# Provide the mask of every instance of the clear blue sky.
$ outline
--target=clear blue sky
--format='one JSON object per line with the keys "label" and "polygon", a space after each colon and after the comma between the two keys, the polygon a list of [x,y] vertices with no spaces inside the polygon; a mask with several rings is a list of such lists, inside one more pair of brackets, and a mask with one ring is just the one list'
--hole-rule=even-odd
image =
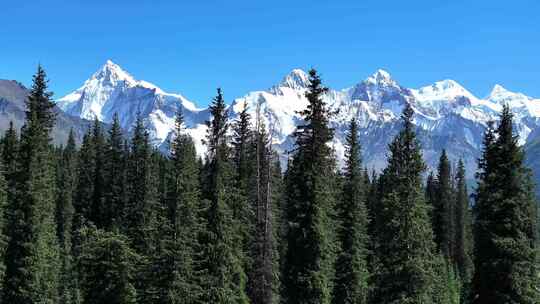
{"label": "clear blue sky", "polygon": [[333,88],[343,88],[355,84],[379,68],[387,69],[403,86],[416,87],[447,78],[456,80],[480,97],[486,96],[496,82],[510,89],[540,98],[540,1],[529,0],[453,1],[360,1],[206,1],[141,1],[105,0],[37,1],[4,1],[0,6],[0,78],[16,79],[28,84],[38,62],[44,65],[51,79],[51,87],[58,98],[78,87],[109,58],[123,67],[137,78],[152,82],[167,91],[181,93],[201,106],[207,104],[217,86],[223,87],[228,101],[255,89],[264,89],[279,81],[290,69],[298,67],[305,69],[313,66],[320,70],[326,83]]}

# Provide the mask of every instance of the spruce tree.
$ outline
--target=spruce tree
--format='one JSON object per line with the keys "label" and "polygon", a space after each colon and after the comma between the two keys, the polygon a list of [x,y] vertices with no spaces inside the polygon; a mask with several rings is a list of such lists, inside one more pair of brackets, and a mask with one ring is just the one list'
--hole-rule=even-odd
{"label": "spruce tree", "polygon": [[93,178],[93,188],[92,201],[89,210],[88,220],[90,221],[99,228],[104,228],[106,225],[104,213],[107,209],[105,205],[105,198],[104,191],[106,186],[105,175],[105,154],[106,144],[105,139],[100,122],[95,117],[92,132],[92,136],[91,140],[93,145],[94,159],[93,163],[94,167]]}
{"label": "spruce tree", "polygon": [[142,118],[138,113],[136,124],[134,128],[127,168],[127,179],[128,195],[124,210],[123,231],[128,238],[132,248],[141,258],[137,271],[137,282],[136,286],[139,302],[149,301],[154,296],[151,282],[152,258],[155,253],[157,242],[157,212],[159,205],[157,191],[157,177],[155,173],[155,164],[152,157],[152,150],[149,140],[149,135],[144,126]]}
{"label": "spruce tree", "polygon": [[112,125],[108,133],[106,148],[104,154],[104,196],[103,217],[102,221],[105,227],[109,230],[119,229],[122,218],[122,211],[124,210],[125,198],[125,164],[125,160],[122,131],[117,113],[114,113]]}
{"label": "spruce tree", "polygon": [[77,303],[78,292],[75,288],[73,283],[76,278],[73,266],[71,241],[72,225],[74,212],[73,201],[75,185],[76,157],[76,150],[73,130],[70,131],[66,146],[61,152],[61,157],[58,162],[57,177],[56,218],[56,228],[58,241],[60,248],[60,270],[59,293],[59,303],[64,304]]}
{"label": "spruce tree", "polygon": [[323,99],[323,95],[328,91],[322,84],[321,79],[316,70],[312,69],[309,72],[309,84],[306,96],[308,103],[307,108],[300,112],[305,123],[299,126],[294,134],[296,141],[295,152],[287,173],[287,196],[286,216],[288,224],[287,239],[287,252],[285,256],[283,279],[284,289],[283,300],[289,303],[319,303],[324,304],[330,302],[333,279],[334,251],[334,233],[331,212],[335,202],[335,191],[336,165],[332,150],[327,144],[333,139],[333,131],[329,126],[329,118],[331,114]]}
{"label": "spruce tree", "polygon": [[455,201],[453,197],[453,190],[450,166],[450,163],[446,154],[446,152],[443,148],[439,161],[436,185],[436,194],[433,216],[435,219],[434,223],[435,241],[443,255],[454,264],[455,258]]}
{"label": "spruce tree", "polygon": [[473,290],[474,303],[488,303],[492,304],[503,303],[536,303],[540,302],[538,286],[536,235],[536,202],[529,169],[524,166],[523,161],[524,156],[522,148],[518,144],[518,139],[514,132],[512,123],[513,115],[506,104],[502,111],[496,130],[488,129],[484,140],[485,148],[479,165],[478,186],[476,193],[474,232],[475,236],[475,270]]}
{"label": "spruce tree", "polygon": [[84,228],[81,232],[86,240],[82,247],[81,254],[78,267],[81,269],[81,287],[83,303],[88,304],[133,304],[137,303],[136,296],[136,291],[134,287],[135,267],[137,263],[138,257],[134,251],[130,248],[129,243],[125,236],[114,232],[106,232],[92,228]]}
{"label": "spruce tree", "polygon": [[438,239],[436,235],[441,235],[441,229],[442,225],[441,220],[437,213],[435,211],[439,209],[435,206],[438,204],[437,189],[437,179],[432,171],[430,171],[426,179],[425,196],[426,201],[430,207],[429,214],[431,219],[432,225],[434,231],[434,235],[436,243]]}
{"label": "spruce tree", "polygon": [[371,298],[372,303],[432,303],[436,277],[436,264],[435,245],[433,241],[433,234],[428,212],[429,208],[425,201],[425,196],[422,192],[422,174],[425,168],[418,140],[414,131],[413,120],[413,109],[407,104],[402,115],[403,128],[390,144],[388,164],[380,178],[381,186],[381,192],[377,220],[380,224],[376,225],[376,249],[377,262],[373,275],[374,291]]}
{"label": "spruce tree", "polygon": [[58,296],[58,285],[59,251],[54,222],[54,204],[55,184],[52,149],[49,144],[50,140],[50,134],[55,119],[53,110],[54,104],[51,98],[52,94],[48,91],[45,71],[39,65],[37,72],[33,78],[33,83],[26,102],[26,120],[21,132],[21,139],[19,152],[17,158],[17,168],[15,180],[16,194],[9,206],[8,215],[7,232],[9,239],[5,257],[6,271],[3,282],[2,303],[56,303]]}
{"label": "spruce tree", "polygon": [[171,224],[169,247],[165,246],[166,258],[170,268],[169,279],[166,285],[168,303],[183,303],[187,304],[200,302],[202,293],[200,273],[200,253],[201,247],[199,243],[201,232],[201,217],[199,174],[196,151],[192,138],[184,132],[184,122],[180,109],[176,116],[174,138],[171,144],[171,156],[169,196],[168,220]]}
{"label": "spruce tree", "polygon": [[469,290],[474,270],[473,259],[473,251],[472,220],[465,174],[465,168],[462,160],[459,160],[455,181],[456,186],[455,199],[456,230],[455,241],[456,246],[455,259],[455,263],[457,267],[457,273],[462,282],[463,298],[466,299]]}
{"label": "spruce tree", "polygon": [[345,168],[343,189],[340,201],[337,206],[339,219],[341,223],[337,234],[339,242],[340,251],[336,263],[336,275],[332,303],[337,304],[360,304],[367,303],[368,281],[367,259],[368,241],[367,231],[368,219],[366,204],[366,184],[361,162],[361,148],[358,137],[358,124],[354,118],[350,123],[346,141]]}
{"label": "spruce tree", "polygon": [[[8,184],[5,178],[5,172],[3,160],[3,157],[0,157],[0,280],[3,280],[5,271],[5,255],[7,244],[6,225],[8,202]],[[0,149],[0,156],[2,156],[2,152]]]}
{"label": "spruce tree", "polygon": [[248,301],[245,291],[245,274],[241,259],[237,256],[239,244],[235,243],[233,235],[235,227],[232,212],[234,193],[234,168],[230,156],[231,152],[228,146],[227,131],[229,126],[227,122],[228,117],[224,99],[220,88],[209,109],[213,119],[207,121],[208,128],[206,141],[207,149],[206,180],[205,196],[207,200],[206,223],[204,242],[204,259],[206,275],[205,280],[206,285],[204,288],[206,292],[203,298],[206,303],[247,303]]}
{"label": "spruce tree", "polygon": [[[234,242],[240,244],[236,254],[241,261],[246,274],[248,277],[252,275],[252,258],[250,250],[253,246],[253,239],[255,224],[254,210],[257,200],[257,189],[253,182],[256,164],[255,157],[255,152],[253,148],[254,136],[251,125],[251,117],[248,113],[248,106],[245,104],[237,119],[232,125],[232,139],[231,143],[232,147],[232,159],[234,167],[236,197],[232,199],[232,212],[234,224]],[[250,295],[251,299],[254,296]]]}
{"label": "spruce tree", "polygon": [[272,149],[271,135],[267,131],[260,114],[260,106],[257,111],[255,128],[251,145],[251,154],[254,161],[252,169],[250,198],[253,202],[254,214],[252,243],[250,256],[252,260],[251,268],[249,274],[249,295],[252,304],[264,304],[277,303],[279,299],[279,249],[278,239],[282,223],[280,222],[281,212],[281,195],[282,187],[279,161]]}
{"label": "spruce tree", "polygon": [[7,195],[8,203],[12,201],[15,195],[16,186],[15,188],[17,169],[17,158],[19,143],[19,139],[17,133],[15,129],[12,121],[10,121],[9,127],[6,131],[4,137],[2,141],[2,159],[4,163],[4,173],[5,179],[7,183]]}
{"label": "spruce tree", "polygon": [[126,234],[130,239],[132,246],[138,254],[145,255],[151,253],[152,249],[152,241],[155,231],[155,221],[153,209],[156,205],[157,196],[155,192],[156,182],[152,173],[152,167],[153,165],[151,161],[152,149],[149,142],[149,135],[144,127],[142,118],[139,114],[133,133],[127,171],[128,192],[129,196],[124,209],[125,217],[123,228]]}

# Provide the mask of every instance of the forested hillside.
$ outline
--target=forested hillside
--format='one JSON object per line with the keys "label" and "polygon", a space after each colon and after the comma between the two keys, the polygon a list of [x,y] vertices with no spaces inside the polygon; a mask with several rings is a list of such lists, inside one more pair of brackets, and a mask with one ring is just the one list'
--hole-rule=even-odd
{"label": "forested hillside", "polygon": [[504,105],[496,124],[490,123],[485,133],[476,176],[478,185],[471,194],[467,187],[464,160],[453,163],[443,149],[435,172],[428,172],[414,122],[416,113],[408,103],[404,108],[395,136],[387,148],[387,166],[379,173],[365,167],[363,141],[358,120],[350,119],[345,135],[343,167],[338,164],[331,119],[336,113],[323,98],[328,91],[316,70],[310,70],[305,91],[306,107],[297,114],[302,121],[292,134],[293,144],[284,169],[273,142],[274,125],[266,125],[261,108],[245,104],[232,121],[220,88],[208,109],[211,117],[206,123],[204,158],[197,153],[195,140],[188,133],[181,108],[176,112],[173,134],[168,137],[168,153],[157,150],[139,112],[129,134],[124,133],[119,116],[113,114],[110,127],[95,120],[77,146],[75,130],[60,146],[51,139],[58,118],[45,71],[39,66],[25,101],[23,127],[11,124],[0,142],[0,303],[28,304],[39,303],[85,304],[177,303],[330,304],[396,303],[449,304],[467,303],[490,304],[509,303],[532,304],[540,302],[537,204],[531,171],[524,165],[525,155],[515,131],[511,107]]}

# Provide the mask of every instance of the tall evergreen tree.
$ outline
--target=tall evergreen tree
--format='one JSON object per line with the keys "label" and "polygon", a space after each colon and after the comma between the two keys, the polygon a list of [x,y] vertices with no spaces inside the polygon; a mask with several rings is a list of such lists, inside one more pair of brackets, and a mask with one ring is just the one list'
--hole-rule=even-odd
{"label": "tall evergreen tree", "polygon": [[254,212],[253,232],[251,250],[252,265],[249,274],[249,294],[252,304],[264,304],[277,303],[279,299],[279,250],[278,238],[282,224],[279,220],[281,215],[281,195],[282,187],[279,161],[272,150],[271,135],[267,131],[258,106],[257,111],[255,128],[251,145],[253,163],[251,181],[251,193],[250,198],[253,202]]}
{"label": "tall evergreen tree", "polygon": [[51,99],[52,93],[48,91],[45,71],[39,65],[37,71],[33,78],[33,83],[26,102],[26,120],[21,132],[20,151],[17,158],[16,193],[14,198],[9,207],[9,215],[7,231],[9,239],[5,257],[6,271],[3,282],[2,303],[56,303],[58,296],[58,285],[59,251],[54,222],[54,203],[55,185],[52,149],[50,147],[50,132],[54,124],[55,117],[53,110],[54,104]]}
{"label": "tall evergreen tree", "polygon": [[82,248],[79,263],[79,267],[81,270],[81,286],[83,303],[88,304],[133,304],[137,303],[136,296],[136,291],[133,284],[138,257],[134,251],[129,247],[129,242],[125,236],[117,233],[87,228],[83,228],[81,232],[86,240]]}
{"label": "tall evergreen tree", "polygon": [[123,142],[124,141],[117,112],[113,117],[112,125],[108,133],[107,145],[104,155],[104,191],[103,222],[105,227],[110,230],[119,229],[121,223],[124,206],[126,200],[125,195],[125,158]]}
{"label": "tall evergreen tree", "polygon": [[455,258],[455,202],[453,196],[453,190],[450,163],[446,154],[446,152],[443,148],[439,161],[436,185],[436,195],[435,202],[433,209],[435,241],[439,249],[446,258],[450,260],[453,265]]}
{"label": "tall evergreen tree", "polygon": [[[6,225],[8,202],[8,184],[5,178],[5,172],[4,168],[3,157],[0,157],[0,280],[3,280],[5,271],[5,255],[7,244],[8,239],[6,233]],[[2,152],[0,149],[0,156],[2,156]]]}
{"label": "tall evergreen tree", "polygon": [[70,131],[66,147],[61,152],[61,157],[58,162],[57,177],[56,220],[57,236],[60,248],[60,270],[59,293],[59,303],[64,304],[77,303],[78,297],[78,292],[73,284],[76,279],[73,266],[71,240],[72,226],[74,211],[73,203],[74,191],[76,183],[75,179],[76,165],[76,150],[73,130]]}
{"label": "tall evergreen tree", "polygon": [[139,302],[145,302],[154,297],[151,283],[152,258],[155,253],[157,242],[157,210],[159,206],[157,191],[157,177],[155,174],[155,165],[152,158],[152,149],[150,145],[148,132],[144,128],[142,117],[139,114],[134,128],[127,168],[127,179],[128,195],[124,211],[124,220],[123,229],[130,242],[131,246],[137,254],[141,256],[136,285]]}
{"label": "tall evergreen tree", "polygon": [[538,286],[536,235],[536,203],[529,169],[523,165],[523,150],[518,144],[518,138],[514,134],[512,123],[513,116],[508,105],[504,105],[499,123],[495,131],[489,128],[485,135],[483,156],[479,164],[478,185],[476,195],[474,232],[475,236],[475,252],[474,303],[536,303],[540,302]]}
{"label": "tall evergreen tree", "polygon": [[429,214],[432,222],[432,226],[434,231],[435,243],[438,240],[437,235],[441,235],[441,229],[442,225],[440,221],[440,218],[436,212],[437,208],[435,207],[438,203],[437,190],[437,179],[432,171],[430,171],[426,179],[425,196],[426,201],[430,207]]}
{"label": "tall evergreen tree", "polygon": [[[241,244],[236,254],[241,261],[247,276],[251,276],[253,270],[250,251],[253,245],[253,239],[255,224],[254,210],[257,200],[256,187],[252,182],[255,172],[254,172],[256,164],[254,147],[254,135],[251,124],[251,117],[248,111],[247,103],[245,104],[237,119],[232,125],[232,157],[236,182],[234,186],[236,190],[236,196],[232,201],[232,212],[235,232],[234,233],[235,243]],[[251,299],[254,296],[250,295]]]}
{"label": "tall evergreen tree", "polygon": [[2,143],[2,159],[4,163],[4,173],[5,179],[7,183],[7,195],[8,203],[12,201],[15,195],[16,186],[15,188],[17,168],[17,158],[19,143],[18,135],[15,129],[12,121],[10,121],[9,127],[6,131]]}
{"label": "tall evergreen tree", "polygon": [[466,295],[470,289],[470,285],[474,271],[473,258],[473,251],[472,220],[465,174],[465,168],[462,160],[459,161],[455,179],[456,189],[455,201],[456,229],[455,242],[456,246],[455,259],[458,274],[462,282],[463,298],[468,298]]}
{"label": "tall evergreen tree", "polygon": [[206,233],[204,251],[206,278],[206,293],[203,299],[209,303],[248,303],[245,283],[246,279],[241,259],[237,256],[239,244],[234,243],[233,233],[235,228],[232,213],[234,186],[234,170],[230,155],[230,150],[228,146],[227,133],[228,128],[226,107],[222,92],[219,88],[217,94],[210,106],[211,120],[207,122],[208,130],[206,142],[207,147],[206,184],[205,194],[208,204],[206,215]]}
{"label": "tall evergreen tree", "polygon": [[196,151],[192,138],[184,132],[183,114],[179,111],[176,116],[175,131],[175,136],[171,144],[171,170],[170,175],[168,219],[171,224],[170,235],[170,242],[166,254],[166,260],[170,267],[169,279],[167,283],[166,303],[190,304],[200,302],[202,291],[200,279],[200,254],[201,248],[199,241],[201,230],[201,217],[199,174]]}
{"label": "tall evergreen tree", "polygon": [[435,268],[436,264],[435,245],[433,241],[433,234],[428,212],[429,208],[424,200],[425,196],[422,192],[422,179],[421,175],[425,168],[418,140],[414,131],[413,120],[413,110],[408,103],[402,115],[404,127],[389,146],[389,154],[388,165],[384,170],[381,178],[381,197],[378,220],[385,225],[377,225],[375,235],[377,239],[376,244],[377,265],[373,274],[374,278],[374,292],[371,299],[373,303],[432,303],[436,277]]}
{"label": "tall evergreen tree", "polygon": [[346,141],[345,167],[343,192],[338,207],[338,215],[341,221],[338,236],[340,251],[336,263],[336,275],[332,303],[339,304],[360,304],[367,303],[368,283],[367,255],[368,243],[367,229],[368,217],[366,206],[366,186],[361,161],[361,148],[358,137],[358,124],[354,118],[350,123]]}
{"label": "tall evergreen tree", "polygon": [[105,198],[104,191],[106,186],[105,175],[105,154],[106,144],[100,121],[95,117],[92,132],[92,136],[91,138],[93,146],[94,159],[93,163],[94,167],[93,178],[93,188],[92,201],[89,210],[88,220],[90,221],[99,228],[103,228],[106,226],[104,213],[107,208],[105,205]]}
{"label": "tall evergreen tree", "polygon": [[147,254],[151,253],[153,244],[152,242],[155,231],[155,215],[153,210],[156,205],[157,196],[155,192],[156,182],[152,173],[152,164],[151,160],[152,150],[149,141],[149,135],[144,127],[142,118],[139,114],[133,131],[133,135],[128,163],[127,182],[129,196],[124,210],[125,216],[125,220],[124,224],[125,234],[129,237],[133,247],[138,254]]}
{"label": "tall evergreen tree", "polygon": [[335,201],[335,161],[331,148],[327,145],[333,137],[333,131],[329,126],[329,110],[322,97],[328,91],[322,84],[320,76],[313,68],[309,72],[309,85],[306,95],[308,102],[307,108],[300,113],[305,123],[299,126],[294,135],[296,142],[296,149],[287,174],[287,201],[286,212],[289,225],[287,235],[287,252],[285,256],[283,280],[284,288],[284,301],[291,303],[319,303],[324,304],[330,302],[333,279],[334,251],[334,234],[331,214]]}
{"label": "tall evergreen tree", "polygon": [[73,207],[73,214],[71,226],[71,253],[73,273],[72,284],[76,293],[76,304],[83,300],[80,293],[80,280],[82,273],[80,267],[80,257],[84,239],[83,231],[89,224],[90,212],[93,200],[94,187],[95,156],[91,130],[90,128],[84,135],[80,149],[77,154],[77,158],[75,184],[74,194],[72,203]]}

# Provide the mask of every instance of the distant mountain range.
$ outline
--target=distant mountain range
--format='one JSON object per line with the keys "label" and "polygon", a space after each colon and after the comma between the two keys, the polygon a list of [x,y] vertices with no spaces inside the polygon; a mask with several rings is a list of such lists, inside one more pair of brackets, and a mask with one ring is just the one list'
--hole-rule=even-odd
{"label": "distant mountain range", "polygon": [[[11,80],[0,80],[0,131],[5,131],[9,126],[12,121],[14,125],[18,130],[22,127],[25,119],[25,101],[28,94],[28,89],[18,82]],[[69,115],[65,113],[57,107],[55,107],[56,117],[56,123],[52,132],[54,143],[58,145],[65,144],[69,134],[69,130],[73,128],[77,141],[80,142],[84,134],[92,122],[78,117]]]}
{"label": "distant mountain range", "polygon": [[[331,124],[337,134],[332,144],[340,161],[344,152],[344,140],[348,122],[355,116],[361,125],[361,139],[365,164],[370,169],[379,170],[385,166],[387,146],[400,127],[399,117],[405,104],[410,103],[416,112],[415,121],[426,161],[431,168],[435,168],[441,149],[446,149],[451,160],[464,159],[469,178],[473,178],[482,147],[482,137],[488,121],[496,120],[503,104],[509,104],[515,115],[515,128],[521,144],[531,151],[528,156],[529,162],[540,173],[540,158],[537,153],[540,149],[540,100],[504,89],[501,85],[495,85],[489,96],[482,98],[477,97],[453,80],[445,80],[417,89],[403,87],[384,70],[379,70],[351,88],[329,90],[325,97],[328,104],[336,114],[331,119]],[[180,107],[184,114],[188,131],[196,140],[198,153],[204,153],[205,120],[209,119],[208,108],[200,108],[181,94],[168,93],[151,83],[136,79],[112,61],[108,61],[87,80],[80,88],[57,100],[61,124],[57,128],[60,143],[65,137],[65,129],[73,125],[80,133],[95,116],[104,123],[110,123],[114,113],[118,113],[122,127],[131,130],[138,112],[144,119],[145,125],[150,133],[153,144],[163,149],[174,126],[174,115]],[[232,100],[229,110],[233,120],[246,104],[253,117],[258,107],[268,127],[272,130],[274,145],[285,160],[293,145],[291,136],[296,126],[303,121],[297,111],[304,109],[307,104],[305,96],[308,80],[306,73],[299,69],[294,69],[279,82],[265,90],[249,92],[245,95]],[[12,81],[0,81],[0,128],[4,129],[8,120],[13,118],[19,125],[23,118],[22,113],[25,90],[20,84]]]}

